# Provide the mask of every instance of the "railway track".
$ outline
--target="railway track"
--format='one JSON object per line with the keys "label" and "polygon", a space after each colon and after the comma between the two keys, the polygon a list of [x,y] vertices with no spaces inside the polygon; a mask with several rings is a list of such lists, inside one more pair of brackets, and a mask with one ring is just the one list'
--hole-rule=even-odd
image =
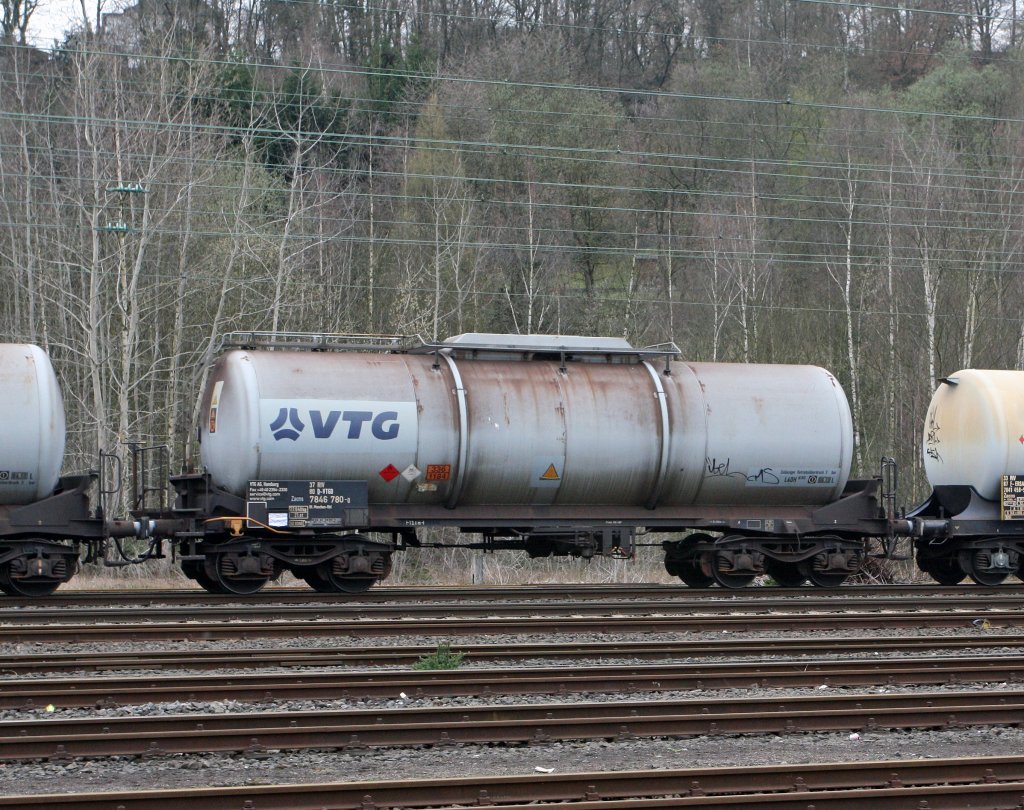
{"label": "railway track", "polygon": [[596,601],[642,599],[700,599],[761,600],[767,595],[772,597],[815,598],[907,597],[922,598],[963,596],[973,599],[996,597],[1019,597],[1024,590],[1024,584],[1016,582],[992,588],[969,583],[957,586],[943,586],[932,584],[893,585],[846,585],[840,588],[821,590],[812,588],[752,587],[729,591],[718,588],[695,589],[678,584],[666,585],[651,584],[551,585],[531,585],[471,587],[461,586],[436,587],[396,586],[382,585],[360,594],[328,594],[314,592],[304,587],[270,587],[245,597],[220,596],[198,589],[63,590],[44,598],[0,597],[0,608],[51,608],[120,605],[135,607],[149,605],[222,605],[237,601],[247,605],[286,604],[421,603],[425,601],[462,601],[493,602],[547,600]]}
{"label": "railway track", "polygon": [[1005,690],[994,693],[973,691],[900,694],[867,694],[758,699],[628,701],[557,704],[503,705],[299,712],[275,712],[16,721],[0,722],[0,761],[219,752],[262,754],[269,750],[325,749],[352,750],[380,747],[467,744],[521,744],[572,740],[780,733],[815,731],[941,728],[1012,725],[1024,723],[1024,690]]}
{"label": "railway track", "polygon": [[901,612],[908,613],[958,612],[1012,614],[1020,607],[1021,595],[1010,593],[987,596],[983,600],[969,595],[933,595],[923,602],[920,595],[842,597],[809,595],[800,598],[766,596],[758,600],[721,598],[623,599],[610,597],[604,600],[579,602],[572,598],[499,602],[458,600],[449,602],[434,600],[429,603],[370,604],[332,601],[323,603],[313,599],[304,604],[205,604],[198,613],[196,605],[158,606],[115,606],[67,608],[8,608],[0,600],[0,623],[19,626],[91,623],[160,623],[202,621],[324,621],[357,618],[371,620],[414,618],[418,620],[467,617],[508,618],[541,614],[548,617],[664,616],[683,615],[694,616],[765,615],[798,615],[816,611],[835,613]]}
{"label": "railway track", "polygon": [[[903,653],[914,650],[945,651],[985,649],[1000,650],[1024,647],[1024,634],[1002,635],[971,634],[967,636],[884,638],[861,637],[817,639],[807,638],[758,640],[754,639],[725,639],[709,641],[637,642],[614,641],[554,644],[457,644],[457,648],[472,660],[498,662],[526,659],[548,660],[611,659],[622,658],[656,660],[671,658],[704,658],[774,656],[799,657],[840,653],[844,654]],[[7,655],[0,666],[0,676],[19,674],[41,674],[135,670],[183,670],[295,668],[338,666],[407,666],[437,650],[435,646],[403,645],[395,647],[380,646],[333,648],[264,648],[254,647],[227,649],[151,650],[144,652],[52,652]]]}
{"label": "railway track", "polygon": [[30,709],[53,704],[56,708],[93,707],[173,701],[239,701],[248,702],[329,699],[392,699],[403,693],[415,698],[436,697],[582,693],[634,693],[737,688],[784,688],[913,685],[917,686],[1024,681],[1024,656],[990,658],[976,656],[945,658],[895,658],[878,660],[676,664],[672,665],[538,668],[518,669],[468,669],[439,672],[413,672],[401,670],[343,673],[292,673],[138,677],[94,677],[36,680],[0,680],[0,709]]}
{"label": "railway track", "polygon": [[268,810],[349,810],[467,806],[496,810],[536,810],[538,802],[555,802],[570,810],[621,810],[651,807],[726,807],[748,810],[765,807],[786,810],[814,808],[869,806],[874,810],[914,807],[941,810],[948,808],[1014,808],[1024,792],[1024,757],[981,757],[971,758],[703,769],[632,771],[396,781],[356,782],[76,794],[0,796],[0,807],[49,807],[65,810],[105,810],[114,807],[130,810],[234,810],[243,806]]}
{"label": "railway track", "polygon": [[685,615],[671,616],[620,615],[497,618],[423,619],[411,613],[402,619],[370,619],[287,621],[225,621],[133,622],[130,612],[124,614],[122,623],[5,624],[0,627],[0,643],[82,642],[241,639],[300,637],[324,637],[437,636],[452,638],[469,635],[584,634],[728,632],[743,632],[756,623],[758,629],[770,631],[826,631],[880,628],[963,628],[978,620],[1000,628],[1024,626],[1024,609],[995,610],[982,607],[963,612],[921,610],[882,612],[826,612],[819,607],[803,607],[813,612],[794,614]]}

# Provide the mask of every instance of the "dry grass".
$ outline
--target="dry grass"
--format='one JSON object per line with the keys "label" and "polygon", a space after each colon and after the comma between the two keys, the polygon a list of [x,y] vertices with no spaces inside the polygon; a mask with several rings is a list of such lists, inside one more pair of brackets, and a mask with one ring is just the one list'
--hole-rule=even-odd
{"label": "dry grass", "polygon": [[[505,551],[483,555],[483,585],[547,584],[554,583],[665,583],[678,582],[664,571],[661,548],[640,548],[634,560],[550,558],[531,559],[523,552]],[[458,548],[413,550],[395,555],[392,573],[386,581],[388,585],[473,585],[474,557],[482,552]],[[106,568],[92,565],[84,567],[62,590],[180,589],[200,587],[184,576],[178,566],[165,559],[123,568]],[[285,572],[274,585],[307,588],[306,583]]]}
{"label": "dry grass", "polygon": [[[663,566],[663,550],[658,546],[641,546],[632,560],[621,560],[598,557],[590,560],[563,557],[531,559],[524,552],[506,551],[485,554],[480,551],[462,548],[416,549],[394,555],[393,571],[385,583],[389,585],[428,586],[490,585],[646,583],[655,584],[679,584],[679,580],[668,575]],[[178,566],[165,559],[136,566],[108,569],[96,566],[85,566],[70,583],[61,587],[65,590],[167,589],[200,588],[197,584],[183,575]],[[916,570],[912,562],[870,559],[863,573],[854,581],[873,584],[927,581],[931,580]],[[307,588],[307,584],[286,572],[275,582],[275,586]],[[474,583],[474,572],[480,570],[482,562],[483,579]]]}

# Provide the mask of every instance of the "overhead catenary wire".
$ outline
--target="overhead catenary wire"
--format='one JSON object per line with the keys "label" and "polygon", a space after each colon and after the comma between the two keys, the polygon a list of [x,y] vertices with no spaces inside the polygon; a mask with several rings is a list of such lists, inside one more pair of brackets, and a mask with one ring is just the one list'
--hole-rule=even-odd
{"label": "overhead catenary wire", "polygon": [[[644,161],[648,158],[690,160],[711,164],[700,168],[703,173],[747,178],[755,173],[760,179],[772,178],[835,182],[843,180],[842,172],[858,173],[857,183],[862,186],[915,186],[920,184],[867,176],[860,174],[888,172],[899,177],[914,173],[923,176],[935,174],[944,179],[990,179],[1005,182],[1006,175],[992,176],[944,173],[927,166],[900,165],[897,169],[876,164],[828,164],[821,161],[800,161],[754,157],[721,157],[624,149],[612,146],[582,147],[428,138],[409,139],[403,136],[381,136],[356,133],[333,135],[293,131],[292,136],[298,141],[309,139],[308,147],[328,145],[342,148],[359,143],[372,143],[418,149],[422,153],[446,151],[454,155],[480,155],[487,157],[522,153],[534,159],[598,166],[616,165],[629,168],[688,170],[692,167],[665,163],[636,162],[627,158]],[[89,123],[107,127],[134,126],[140,131],[189,132],[194,125],[108,118],[90,118]],[[575,187],[632,192],[684,193],[737,196],[739,192],[715,192],[698,189],[655,189],[623,185],[578,183]],[[837,173],[833,176],[763,171],[764,164],[792,170],[831,168]],[[248,137],[272,139],[287,134],[282,130],[258,128],[246,133]],[[950,186],[935,184],[934,191],[983,192],[990,190],[983,186]],[[462,175],[463,179],[484,182],[523,183],[517,178],[474,177]],[[228,126],[205,124],[195,128],[223,134],[237,132]],[[28,120],[28,114],[12,114],[0,111],[0,119]],[[47,116],[51,123],[63,124],[75,120],[68,116]],[[999,193],[1016,195],[1020,189],[1006,189],[1004,184]],[[351,172],[359,170],[330,168],[325,171]],[[725,164],[739,168],[723,168],[715,164]]]}
{"label": "overhead catenary wire", "polygon": [[[595,112],[591,110],[580,110],[569,112],[557,109],[526,108],[517,106],[508,108],[508,112],[519,115],[535,114],[554,119],[571,115],[575,118],[614,118],[620,125],[623,117],[621,111]],[[805,129],[805,125],[788,124],[771,121],[749,121],[703,118],[700,122],[705,125],[732,127],[745,123],[763,130]],[[329,100],[365,102],[367,107],[349,107],[347,113],[381,114],[374,106],[380,100],[365,96],[343,95]],[[276,100],[279,92],[259,89],[249,101],[255,107],[260,100],[265,100],[277,110],[287,110],[297,104]],[[1016,152],[999,153],[989,150],[984,153],[975,153],[961,149],[957,154],[961,157],[966,157],[1004,160],[1016,157]],[[867,129],[850,130],[829,125],[830,132],[860,136],[890,134],[890,129],[879,130]],[[413,117],[417,116],[423,100],[399,98],[388,101],[388,106],[407,107]],[[189,101],[213,104],[224,104],[233,101],[222,97],[192,94]],[[995,143],[1005,140],[1009,144],[1016,144],[1017,134],[991,132],[985,137]],[[694,123],[692,119],[646,115],[643,120],[661,120],[672,124]],[[680,133],[673,130],[657,131],[634,129],[636,135],[653,134],[669,137],[678,137]],[[841,146],[854,152],[873,147],[855,140],[845,142]],[[732,137],[726,134],[716,134],[716,140],[748,144],[754,139]],[[145,96],[148,91],[131,88],[133,82],[129,80],[125,83],[135,97]],[[621,129],[617,127],[609,130],[587,129],[587,131],[620,134]],[[461,109],[461,105],[439,104],[442,109]],[[566,127],[566,131],[576,134],[580,128],[574,123],[572,127]],[[556,128],[549,122],[543,126],[550,131]],[[239,131],[246,131],[247,126],[233,125]],[[449,77],[437,76],[437,81],[443,83]],[[808,145],[824,146],[822,142],[808,142]],[[294,130],[279,130],[283,135]],[[107,87],[106,91],[111,92],[117,87]],[[301,68],[304,72],[314,70],[309,68]],[[100,82],[97,89],[105,89]],[[261,127],[265,130],[272,131],[270,127]],[[907,114],[914,115],[913,111],[907,110]],[[262,99],[269,93],[270,99]],[[159,98],[154,92],[153,99]]]}
{"label": "overhead catenary wire", "polygon": [[[685,189],[672,190],[544,181],[516,180],[402,172],[377,171],[378,177],[456,183],[483,183],[596,192],[620,191],[690,199],[708,196],[748,202],[752,195],[741,192],[707,192]],[[654,215],[665,212],[660,208],[543,201],[455,195],[439,198],[424,194],[381,194],[378,199],[397,202],[398,206],[419,203],[439,205],[451,209],[458,205],[471,206],[484,203],[508,207],[605,212],[609,214]],[[802,216],[764,212],[763,204],[774,202],[796,202],[808,206],[843,205],[839,199],[786,195],[756,194],[757,204],[763,208],[757,211],[746,208],[678,208],[672,214],[681,218],[714,217],[721,221],[744,220],[795,222],[814,225],[827,224],[841,225],[841,221],[822,216]],[[863,228],[882,228],[942,231],[949,228],[950,222],[963,215],[984,218],[989,213],[984,210],[951,208],[937,205],[917,205],[912,209],[917,216],[935,214],[937,219],[924,221],[895,218],[869,219],[860,214],[850,227]],[[978,225],[956,219],[958,233],[1024,233],[1024,221],[1018,226],[1009,225],[1016,217],[1001,225]],[[883,213],[893,210],[894,206],[882,199],[858,200],[855,211]],[[656,231],[617,230],[610,224],[600,232],[609,237],[664,237]],[[188,213],[192,215],[231,216],[222,209],[150,209],[158,214]],[[408,226],[427,225],[432,223],[409,218],[393,220],[381,215],[375,221],[382,225]],[[344,220],[320,214],[315,218],[320,223],[367,221],[355,216],[346,216]],[[339,189],[334,193],[352,198],[370,198],[371,192]],[[531,229],[537,232],[554,231],[571,231],[582,234],[588,233],[586,228],[548,228],[542,225]],[[466,222],[461,227],[470,230],[495,226],[491,222]],[[108,199],[91,203],[97,210],[111,207]],[[204,186],[208,190],[234,191],[236,187]],[[1008,200],[993,202],[996,211],[1004,210]],[[525,230],[525,226],[517,226],[504,223],[502,229]],[[939,245],[934,248],[939,255],[952,249]],[[871,243],[854,242],[855,247],[870,247]],[[812,244],[830,244],[817,237]],[[1019,191],[1006,191],[1006,197],[1015,196]],[[8,176],[0,171],[0,180]],[[361,173],[353,170],[353,177]]]}
{"label": "overhead catenary wire", "polygon": [[[582,148],[559,145],[535,145],[479,142],[479,153],[487,149],[519,149],[523,150],[540,149],[539,160],[550,154],[561,160],[572,160],[606,162],[612,146]],[[409,138],[350,132],[338,135],[297,131],[288,133],[282,129],[252,128],[247,134],[262,138],[283,137],[287,134],[301,138],[317,138],[319,143],[346,146],[354,139],[367,144],[409,143]],[[719,164],[728,163],[742,164],[748,162],[749,158],[678,154],[638,150],[624,150],[615,146],[617,156],[625,151],[627,157],[638,159],[660,156],[675,160],[688,160]],[[424,147],[460,149],[470,154],[473,142],[454,139],[426,141],[422,139],[419,145]],[[128,125],[130,121],[114,119],[92,119],[76,117],[54,119],[51,123],[83,123],[87,121],[97,125],[109,126]],[[815,167],[851,168],[838,163],[830,164],[823,161],[791,161],[777,161],[791,169],[800,166]],[[984,175],[951,172],[947,169],[941,170],[944,176],[998,177],[999,169],[994,168],[990,174]],[[194,123],[168,123],[163,124],[164,130],[194,127]],[[135,121],[134,125],[144,130],[159,126],[161,122]],[[851,164],[858,171],[878,170],[879,164]],[[237,133],[239,129],[226,126],[219,130],[223,133]],[[668,164],[661,164],[666,169],[689,169]],[[880,182],[867,177],[858,179],[862,183]],[[714,166],[707,171],[724,172],[729,170]],[[46,120],[46,116],[35,116],[32,120]],[[618,159],[619,165],[635,165]],[[820,179],[809,174],[807,179]],[[984,191],[979,186],[970,190]],[[217,126],[204,123],[203,127]],[[8,111],[7,116],[15,115]],[[580,157],[584,153],[590,156]]]}
{"label": "overhead catenary wire", "polygon": [[[699,93],[671,90],[581,84],[570,82],[530,81],[459,75],[444,75],[445,80],[459,84],[553,91],[563,91],[615,97],[625,93],[633,97],[674,99],[684,101],[718,101],[762,107],[789,106],[798,109],[863,112],[956,121],[983,121],[995,123],[1024,123],[1024,117],[1005,117],[922,109],[904,109],[893,107],[831,103],[790,97],[770,98],[724,94]],[[327,75],[402,79],[420,81],[436,81],[439,77],[436,73],[404,69],[391,69],[352,65],[318,66],[314,69]],[[177,61],[182,58],[176,55],[144,54],[103,49],[83,49],[86,56]],[[232,66],[240,63],[221,58],[195,57],[195,63],[207,65]],[[295,65],[285,66],[274,63],[255,60],[249,63],[254,68],[295,69]],[[314,70],[312,64],[300,66],[306,70]]]}
{"label": "overhead catenary wire", "polygon": [[[541,251],[559,249],[571,254],[583,251],[596,255],[634,255],[641,258],[673,256],[770,257],[776,261],[807,263],[838,261],[852,247],[851,266],[871,268],[878,266],[880,243],[855,240],[848,243],[820,236],[803,238],[760,237],[757,248],[728,247],[750,241],[743,233],[721,230],[714,232],[685,232],[673,234],[673,245],[691,242],[716,244],[714,248],[665,247],[669,235],[660,230],[616,230],[612,225],[598,231],[567,225],[560,227],[489,221],[443,222],[445,244],[452,241],[456,232],[460,241],[471,248],[498,243],[505,249],[525,246],[526,242],[500,242],[466,238],[470,234],[498,231],[505,235],[532,234],[539,240],[552,235],[563,237],[560,242],[538,241],[534,249]],[[349,241],[369,241],[367,234],[353,236],[349,232],[359,226],[377,225],[392,243],[398,243],[395,231],[405,229],[413,233],[434,228],[437,222],[412,218],[393,219],[383,214],[370,221],[365,215],[328,216],[318,212],[302,219],[316,225],[318,233],[300,227],[285,235],[274,228],[283,221],[276,217],[251,225],[251,234],[266,241],[283,240],[294,243],[343,238]],[[980,248],[957,247],[939,243],[929,247],[932,260],[943,262],[944,269],[970,269],[978,266]],[[829,224],[829,220],[732,212],[682,211],[673,212],[681,220],[712,216],[720,220],[799,221],[809,224]],[[168,217],[187,215],[205,220],[237,218],[225,210],[151,208],[151,215],[159,222]],[[929,229],[939,232],[949,229],[948,220],[924,224],[860,221],[855,224],[859,233],[870,226],[920,230]],[[902,263],[912,262],[921,255],[919,247],[897,244],[893,249],[894,258]],[[1024,222],[1020,228],[957,228],[960,230],[1024,236]],[[209,227],[188,229],[195,236],[222,238],[232,235],[232,231],[211,231]],[[614,244],[605,246],[597,242],[584,245],[563,240],[571,236],[610,239]],[[534,203],[536,209],[548,208],[586,210],[589,206]],[[162,225],[149,228],[155,234],[181,234],[181,230]],[[473,205],[477,200],[466,198],[445,201],[446,206]],[[402,244],[435,245],[436,239],[409,239]],[[408,197],[403,202],[434,202],[427,197]],[[658,213],[655,209],[628,209],[628,213]],[[26,220],[5,223],[11,227],[23,227],[30,223]],[[989,259],[982,266],[989,267],[1002,261]],[[38,227],[61,230],[61,226],[42,225]],[[76,228],[101,227],[83,223]],[[125,223],[126,234],[134,230]]]}
{"label": "overhead catenary wire", "polygon": [[[351,146],[355,143],[440,149],[447,148],[461,152],[489,154],[486,149],[515,150],[519,153],[540,158],[550,154],[557,159],[634,166],[633,162],[621,158],[650,158],[695,161],[703,163],[749,165],[751,161],[795,168],[825,169],[830,168],[860,171],[876,170],[885,164],[848,161],[805,160],[748,155],[710,155],[623,147],[620,141],[594,146],[572,146],[568,144],[470,140],[465,138],[444,138],[410,135],[389,135],[380,133],[336,132],[275,127],[264,123],[244,125],[196,123],[183,121],[165,122],[155,119],[131,119],[113,116],[30,114],[0,110],[0,117],[27,123],[110,127],[135,126],[141,131],[185,132],[193,128],[200,132],[251,138],[263,142],[286,139],[311,145]],[[925,164],[920,168],[954,178],[978,180],[986,179],[1001,180],[1005,174],[1002,166],[994,166],[989,173],[954,171]],[[1016,152],[1003,154],[986,152],[987,161],[1021,159]],[[847,143],[834,144],[810,144],[845,150]],[[968,152],[959,151],[957,157],[978,157]],[[738,143],[751,144],[752,138],[735,139]],[[664,168],[689,168],[665,163]],[[821,176],[805,175],[807,179],[821,179]],[[518,107],[509,112],[523,113]],[[913,140],[913,133],[907,132],[907,138]],[[607,160],[609,155],[616,156],[612,161]]]}
{"label": "overhead catenary wire", "polygon": [[[381,143],[389,142],[388,138],[393,136],[360,133],[359,135],[350,132],[338,134],[317,132],[315,136],[324,143],[344,143],[346,138],[359,137],[366,142]],[[253,133],[260,137],[271,137],[275,133],[283,134],[284,130],[275,130],[271,128],[253,128]],[[563,146],[553,147],[565,151],[580,150],[584,147]],[[293,133],[300,137],[310,137],[313,133],[297,130]],[[154,126],[154,121],[138,121],[137,126]],[[224,127],[221,131],[226,132],[239,132],[239,127]],[[74,118],[62,123],[81,123],[88,119]],[[909,115],[918,115],[922,111],[895,111]],[[692,156],[692,160],[713,160],[707,156]],[[180,123],[176,126],[212,126],[210,125],[197,125],[194,121],[187,124]],[[524,147],[524,144],[503,144],[507,147]],[[34,120],[42,121],[47,119],[43,116],[35,116]],[[105,125],[114,125],[114,121],[105,121]],[[995,175],[999,169],[993,168],[991,174]],[[168,121],[163,127],[168,128],[172,126]],[[96,119],[97,124],[103,123],[101,119]],[[858,164],[862,167],[870,164]],[[998,119],[988,119],[994,122]],[[55,119],[53,123],[59,123]],[[609,145],[602,148],[610,148]],[[995,157],[989,154],[989,158]],[[452,143],[458,142],[453,139]]]}
{"label": "overhead catenary wire", "polygon": [[[686,306],[717,309],[725,313],[734,313],[741,307],[735,299],[722,302],[682,298],[667,301],[663,298],[645,293],[632,292],[626,287],[605,287],[590,293],[588,300],[595,304],[620,304],[626,302],[653,307]],[[490,299],[526,299],[532,297],[542,300],[559,300],[568,305],[580,303],[581,288],[565,289],[565,285],[557,285],[532,293],[503,286],[498,289],[481,289],[463,290],[445,285],[439,289],[443,296],[465,295],[470,297]],[[755,301],[746,301],[743,306],[751,310],[822,314],[837,316],[845,315],[845,310],[835,306],[813,306],[784,302],[759,303]],[[909,318],[923,317],[929,314],[926,310],[910,308],[888,309],[858,305],[851,309],[855,314],[869,316]],[[365,293],[371,289],[365,282],[357,280],[331,281],[329,276],[316,278],[317,287],[339,295],[352,292]],[[410,283],[402,285],[387,284],[374,286],[373,290],[391,294],[408,293],[432,298],[439,291],[436,286]],[[241,276],[233,280],[239,285],[273,284],[275,279],[271,272],[264,276]],[[143,278],[171,285],[178,280],[174,277],[144,271]],[[223,276],[210,272],[190,274],[194,278],[217,282],[225,281]],[[1020,317],[1004,316],[992,316],[997,321],[1024,326]],[[942,320],[959,320],[960,314],[954,312],[935,313]],[[62,264],[62,268],[75,270],[81,277],[88,274],[88,269]],[[260,309],[254,308],[252,314],[259,313]]]}
{"label": "overhead catenary wire", "polygon": [[[629,245],[580,245],[577,241],[537,242],[532,249],[536,255],[589,256],[635,260],[680,260],[699,261],[707,264],[717,260],[726,265],[723,269],[743,267],[756,274],[771,273],[775,275],[827,266],[838,267],[847,261],[842,255],[821,255],[789,254],[772,250],[770,243],[747,248],[686,248],[661,245],[648,248]],[[965,258],[936,255],[931,257],[932,273],[972,272],[984,276],[1019,276],[1024,273],[1024,256],[1018,257],[1016,249],[1011,256],[979,260],[977,256]],[[328,241],[334,244],[366,244],[367,236],[340,232],[321,235],[304,233],[287,235],[256,230],[247,235],[247,242],[270,244],[291,243],[298,252]],[[848,259],[851,270],[884,273],[890,269],[900,275],[921,273],[923,256],[901,255],[885,256],[879,253],[872,255],[857,255]],[[523,253],[527,250],[523,243],[464,237],[458,240],[462,249],[482,252]],[[381,247],[393,250],[408,248],[448,248],[448,242],[440,245],[433,239],[389,234]],[[232,239],[236,232],[196,228],[189,232],[196,239]],[[116,279],[120,270],[100,264],[81,271]],[[180,231],[153,226],[148,232],[151,239],[180,236]],[[331,269],[293,268],[311,278]],[[0,227],[25,227],[26,221],[0,221]],[[216,275],[189,272],[188,277],[195,279],[217,279]],[[38,227],[44,230],[69,230],[61,226],[47,224]],[[117,254],[122,248],[111,247],[100,260]],[[85,226],[71,229],[88,235],[92,230]],[[122,234],[110,233],[110,238],[121,238]],[[626,271],[626,266],[619,266],[618,275]],[[153,278],[165,276],[144,275]]]}

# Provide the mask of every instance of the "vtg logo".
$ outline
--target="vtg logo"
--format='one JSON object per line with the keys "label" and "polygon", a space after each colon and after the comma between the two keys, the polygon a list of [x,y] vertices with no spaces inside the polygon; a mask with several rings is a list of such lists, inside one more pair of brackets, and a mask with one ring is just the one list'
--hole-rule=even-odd
{"label": "vtg logo", "polygon": [[[339,421],[348,422],[347,439],[357,439],[361,437],[364,424],[370,422],[370,432],[375,439],[390,440],[398,436],[400,426],[397,411],[385,411],[375,414],[371,411],[341,410],[330,410],[325,417],[323,411],[309,409],[308,416],[314,438],[327,439],[332,435]],[[275,440],[289,439],[295,442],[306,426],[299,415],[299,409],[295,408],[281,407],[277,416],[269,425]]]}

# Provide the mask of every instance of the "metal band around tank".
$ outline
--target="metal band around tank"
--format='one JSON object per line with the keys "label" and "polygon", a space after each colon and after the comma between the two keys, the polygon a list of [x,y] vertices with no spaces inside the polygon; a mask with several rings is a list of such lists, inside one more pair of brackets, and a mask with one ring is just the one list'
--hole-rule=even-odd
{"label": "metal band around tank", "polygon": [[455,386],[454,391],[456,398],[458,410],[458,456],[453,483],[445,506],[450,509],[455,507],[461,495],[465,479],[465,469],[468,440],[468,415],[466,399],[466,393],[461,375],[454,359],[446,353],[441,355],[450,369]]}
{"label": "metal band around tank", "polygon": [[666,392],[657,370],[653,368],[649,362],[644,361],[643,365],[648,371],[654,383],[656,396],[659,406],[661,430],[661,443],[657,478],[645,505],[649,509],[654,509],[661,495],[665,483],[668,465],[670,448],[670,426]]}

